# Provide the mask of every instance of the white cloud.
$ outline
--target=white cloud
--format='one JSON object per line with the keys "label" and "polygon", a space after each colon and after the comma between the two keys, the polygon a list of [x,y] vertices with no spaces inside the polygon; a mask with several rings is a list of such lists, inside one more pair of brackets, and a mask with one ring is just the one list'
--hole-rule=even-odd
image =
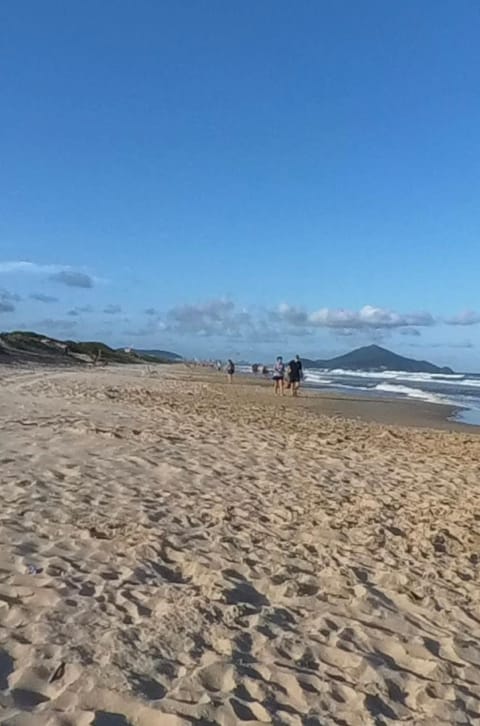
{"label": "white cloud", "polygon": [[459,326],[466,326],[475,325],[480,323],[480,313],[470,310],[466,310],[457,315],[445,319],[445,321],[448,325]]}
{"label": "white cloud", "polygon": [[33,300],[40,302],[46,303],[46,304],[58,302],[58,298],[53,296],[42,294],[44,293],[32,293],[29,297]]}
{"label": "white cloud", "polygon": [[419,337],[421,335],[420,331],[416,328],[412,327],[413,328],[403,328],[399,330],[399,333],[403,336],[415,337]]}
{"label": "white cloud", "polygon": [[0,290],[0,313],[14,312],[16,308],[15,303],[20,301],[20,297],[17,295],[6,290]]}
{"label": "white cloud", "polygon": [[167,314],[167,323],[170,330],[177,333],[210,336],[218,335],[230,337],[240,336],[244,328],[251,326],[252,322],[250,313],[242,311],[237,311],[235,304],[231,301],[223,299],[219,299],[197,304],[190,304],[172,307]]}
{"label": "white cloud", "polygon": [[67,314],[68,315],[72,317],[76,317],[86,313],[90,313],[94,312],[93,306],[87,305],[86,306],[82,306],[74,308],[68,311]]}
{"label": "white cloud", "polygon": [[435,320],[431,314],[426,312],[419,312],[402,314],[383,308],[366,305],[358,311],[354,311],[343,309],[322,308],[308,315],[308,323],[314,327],[350,330],[358,330],[367,329],[374,330],[402,328],[410,326],[431,326],[435,324]]}
{"label": "white cloud", "polygon": [[91,288],[95,285],[92,277],[86,273],[65,269],[51,275],[50,280],[63,284],[69,287]]}
{"label": "white cloud", "polygon": [[109,304],[104,308],[103,312],[106,314],[114,315],[119,314],[123,311],[120,305],[113,304]]}
{"label": "white cloud", "polygon": [[19,272],[45,274],[52,274],[64,268],[58,265],[40,264],[27,261],[0,261],[0,273],[12,273]]}
{"label": "white cloud", "polygon": [[52,281],[58,282],[70,287],[91,288],[94,286],[94,282],[98,282],[98,279],[91,276],[68,265],[47,264],[37,263],[29,261],[20,260],[18,261],[0,261],[0,274],[17,273],[23,273],[37,275],[48,275]]}
{"label": "white cloud", "polygon": [[308,321],[308,317],[306,312],[301,308],[294,306],[292,306],[286,303],[281,303],[278,308],[278,316],[283,320],[289,324],[296,326],[305,326]]}
{"label": "white cloud", "polygon": [[[164,317],[166,332],[178,335],[192,335],[198,337],[220,337],[232,340],[241,340],[253,343],[278,341],[285,333],[278,321],[273,320],[271,316],[265,311],[257,311],[255,314],[246,309],[237,307],[235,303],[230,300],[220,298],[200,303],[175,306],[168,310]],[[301,335],[300,328],[295,328],[295,334]],[[152,318],[152,320],[161,320],[162,318]]]}
{"label": "white cloud", "polygon": [[[313,335],[316,330],[324,329],[329,330],[337,336],[351,336],[355,334],[366,334],[377,340],[392,331],[397,331],[404,335],[419,336],[418,328],[436,325],[434,317],[427,312],[400,313],[384,308],[367,305],[356,311],[344,309],[321,308],[311,313],[300,307],[283,303],[273,310],[257,310],[251,311],[238,308],[231,300],[215,299],[203,303],[174,306],[163,316],[159,315],[159,319],[164,319],[169,332],[181,335],[234,338],[257,342]],[[157,312],[152,309],[149,313]]]}
{"label": "white cloud", "polygon": [[[322,330],[335,336],[374,340],[378,341],[393,334],[419,339],[422,329],[443,323],[451,325],[472,325],[480,323],[480,315],[470,310],[450,318],[435,318],[431,313],[423,311],[405,313],[378,306],[366,305],[357,310],[338,308],[321,307],[311,312],[300,306],[283,303],[274,309],[250,307],[245,309],[227,298],[218,298],[202,302],[176,305],[163,312],[153,308],[144,309],[142,317],[126,319],[121,306],[117,304],[109,304],[97,310],[111,316],[119,316],[111,320],[120,328],[127,328],[124,333],[131,336],[154,337],[158,335],[187,336],[194,338],[222,338],[228,341],[241,341],[254,344],[292,341],[298,337],[318,336]],[[63,269],[53,274],[62,277],[64,284],[88,288],[92,279],[86,273]],[[0,290],[0,312],[14,312],[17,296]],[[71,318],[79,318],[84,313],[94,312],[90,305],[75,307],[67,312],[68,321],[54,321],[54,325],[70,323],[67,328],[74,324]],[[52,302],[57,299],[38,293],[32,293],[29,298],[44,302]],[[19,262],[9,263],[11,270],[13,265],[40,268],[44,272],[52,267]],[[5,268],[6,263],[0,263],[0,271]]]}

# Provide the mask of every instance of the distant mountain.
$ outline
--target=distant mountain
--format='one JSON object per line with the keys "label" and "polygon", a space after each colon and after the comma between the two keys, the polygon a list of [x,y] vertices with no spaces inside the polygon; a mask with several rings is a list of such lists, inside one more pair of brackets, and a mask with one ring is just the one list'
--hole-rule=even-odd
{"label": "distant mountain", "polygon": [[304,367],[322,368],[331,370],[336,369],[375,371],[393,370],[411,372],[420,372],[436,374],[452,374],[453,370],[447,367],[439,367],[427,361],[421,361],[398,355],[377,345],[371,345],[356,349],[344,355],[325,360],[303,360]]}
{"label": "distant mountain", "polygon": [[161,350],[145,350],[135,349],[135,353],[143,357],[146,356],[160,359],[166,361],[180,361],[184,359],[179,355],[173,352]]}
{"label": "distant mountain", "polygon": [[162,355],[143,355],[138,352],[120,349],[116,350],[101,342],[81,342],[69,340],[58,340],[49,336],[29,331],[14,331],[0,334],[0,362],[10,364],[70,365],[77,365],[93,363],[100,365],[109,363],[123,364],[171,362],[177,359],[176,354],[166,353]]}

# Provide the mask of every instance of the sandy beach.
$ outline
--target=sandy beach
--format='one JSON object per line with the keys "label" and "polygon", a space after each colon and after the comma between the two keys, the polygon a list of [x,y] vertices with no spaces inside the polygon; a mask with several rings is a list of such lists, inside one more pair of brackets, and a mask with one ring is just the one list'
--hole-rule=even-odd
{"label": "sandy beach", "polygon": [[403,722],[411,724],[475,724],[480,718],[480,605],[478,600],[480,552],[480,439],[474,429],[446,422],[443,407],[407,402],[367,402],[345,397],[305,395],[297,400],[274,398],[269,388],[239,379],[230,387],[221,375],[207,375],[178,367],[125,367],[99,369],[1,370],[0,647],[0,723],[15,726],[175,726],[184,724],[375,725]]}

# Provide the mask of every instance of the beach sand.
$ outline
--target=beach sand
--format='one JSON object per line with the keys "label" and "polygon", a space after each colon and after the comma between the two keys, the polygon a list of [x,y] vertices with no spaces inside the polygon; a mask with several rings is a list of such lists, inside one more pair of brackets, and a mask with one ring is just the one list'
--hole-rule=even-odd
{"label": "beach sand", "polygon": [[370,403],[343,397],[306,395],[298,400],[274,399],[269,389],[240,379],[228,387],[223,378],[178,368],[121,367],[104,369],[0,371],[1,481],[0,534],[0,723],[15,726],[174,726],[182,724],[296,724],[300,725],[473,724],[480,720],[480,605],[478,595],[480,555],[480,440],[475,431],[445,422],[443,408],[411,403]]}

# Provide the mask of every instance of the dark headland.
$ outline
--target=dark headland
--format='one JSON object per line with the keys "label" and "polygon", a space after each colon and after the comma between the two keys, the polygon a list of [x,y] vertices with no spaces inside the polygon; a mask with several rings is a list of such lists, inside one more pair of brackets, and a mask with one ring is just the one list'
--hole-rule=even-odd
{"label": "dark headland", "polygon": [[307,367],[333,370],[338,369],[370,371],[378,371],[393,370],[409,372],[417,372],[448,375],[455,373],[450,367],[440,367],[428,361],[414,359],[402,356],[377,345],[370,345],[353,350],[346,354],[329,359],[321,360],[304,359],[304,366]]}

